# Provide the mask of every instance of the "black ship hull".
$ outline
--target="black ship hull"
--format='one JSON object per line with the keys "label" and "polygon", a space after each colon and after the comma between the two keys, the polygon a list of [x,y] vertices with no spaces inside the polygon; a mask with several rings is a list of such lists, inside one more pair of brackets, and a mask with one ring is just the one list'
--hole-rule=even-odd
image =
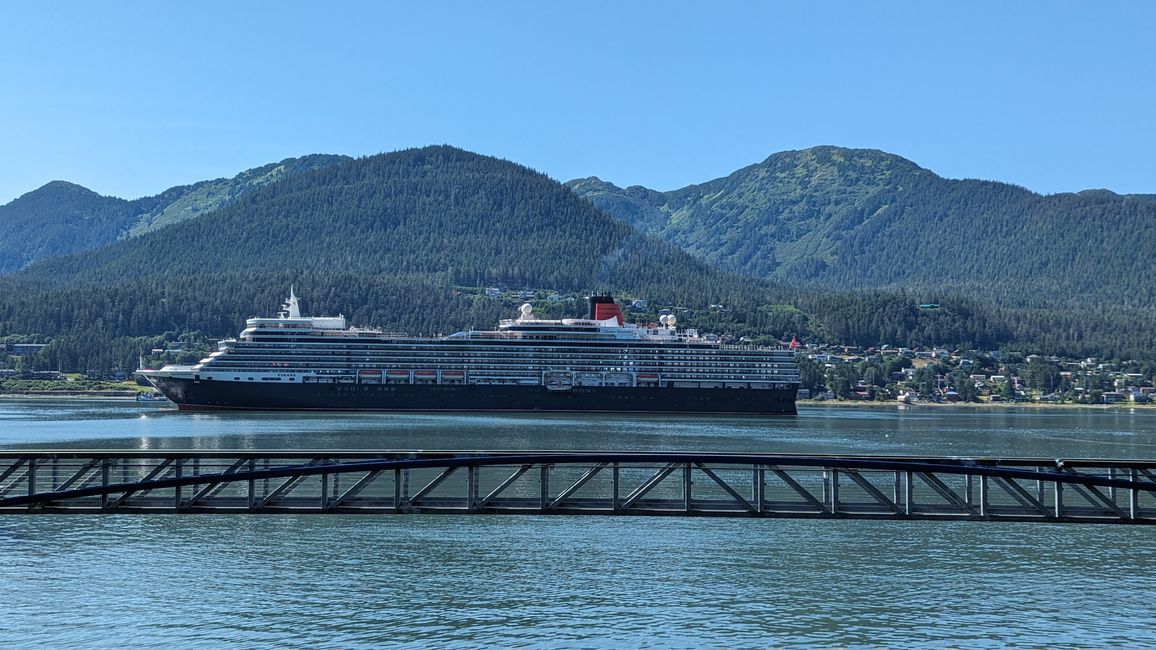
{"label": "black ship hull", "polygon": [[168,377],[151,377],[153,383],[182,410],[268,410],[473,412],[478,411],[608,412],[769,415],[796,415],[796,388],[753,389],[658,387],[575,387],[565,390],[551,390],[543,386],[458,384],[450,385],[236,382],[210,381]]}

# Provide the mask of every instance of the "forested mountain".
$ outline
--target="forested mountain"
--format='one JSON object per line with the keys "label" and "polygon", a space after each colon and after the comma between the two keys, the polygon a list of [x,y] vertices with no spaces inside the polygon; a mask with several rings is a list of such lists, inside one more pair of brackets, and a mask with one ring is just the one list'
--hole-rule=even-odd
{"label": "forested mountain", "polygon": [[213,213],[96,250],[31,266],[18,275],[19,281],[47,286],[106,285],[144,277],[181,278],[207,274],[267,272],[384,275],[439,274],[453,282],[475,286],[541,286],[569,290],[615,287],[625,291],[641,284],[670,286],[675,298],[683,291],[700,294],[744,291],[749,282],[717,271],[663,241],[639,235],[636,230],[600,212],[549,178],[515,164],[447,147],[431,147],[371,157],[317,170],[262,188]]}
{"label": "forested mountain", "polygon": [[417,333],[446,332],[465,327],[488,327],[513,312],[511,306],[472,294],[460,287],[541,288],[569,292],[608,291],[692,310],[692,324],[737,335],[875,341],[884,335],[902,344],[933,344],[944,340],[988,347],[1003,343],[1008,330],[967,302],[946,300],[935,312],[918,309],[914,298],[898,294],[847,295],[809,291],[804,297],[776,285],[720,271],[666,243],[602,213],[558,183],[523,166],[447,147],[429,147],[343,162],[265,186],[212,213],[85,253],[43,261],[0,280],[0,337],[16,335],[52,340],[47,362],[61,367],[127,365],[139,351],[141,342],[125,337],[177,336],[198,332],[210,338],[234,335],[246,316],[273,314],[292,282],[312,314],[343,312],[354,323]]}
{"label": "forested mountain", "polygon": [[[532,288],[568,292],[611,291],[620,297],[646,298],[655,305],[686,309],[683,324],[729,334],[861,345],[945,346],[989,349],[1011,344],[1022,350],[1074,356],[1151,359],[1156,323],[1150,308],[1115,306],[1092,311],[1031,308],[1024,304],[997,307],[931,282],[893,291],[798,288],[724,271],[601,210],[550,178],[517,164],[442,146],[332,162],[238,193],[217,209],[86,252],[44,260],[0,279],[0,340],[53,341],[36,363],[67,369],[131,367],[141,349],[182,337],[208,340],[234,335],[247,316],[274,314],[288,286],[294,283],[308,313],[344,313],[352,323],[425,334],[488,326],[514,313],[514,305],[482,297],[478,287]],[[797,190],[792,201],[749,185],[716,182],[677,198],[638,188],[606,191],[602,197],[633,213],[632,222],[667,235],[678,229],[698,256],[707,257],[712,234],[729,233],[727,260],[757,264],[758,250],[736,235],[721,207],[752,203],[794,206],[794,212],[748,239],[796,228],[796,243],[783,233],[776,264],[789,257],[792,268],[806,269],[804,249],[829,269],[900,266],[903,259],[871,249],[870,228],[886,233],[915,206],[904,195],[915,188],[938,187],[949,193],[940,206],[956,201],[983,214],[997,214],[1006,201],[1030,215],[1035,201],[1046,200],[1078,211],[1095,205],[1128,203],[1139,213],[1152,202],[1143,196],[1121,197],[1102,192],[1043,197],[1004,184],[944,181],[906,161],[874,152],[855,154],[857,177],[822,172],[826,154],[847,161],[846,150],[812,151],[812,185],[825,186],[826,203],[805,192],[803,172],[752,171]],[[94,215],[122,204],[64,184],[54,188]],[[713,227],[692,229],[696,205],[718,205]],[[178,214],[181,198],[194,197],[199,186],[177,189],[157,202]],[[848,240],[864,242],[856,250],[883,257],[847,261],[840,257]],[[555,316],[582,312],[580,304],[538,304]],[[998,220],[981,220],[971,227],[1002,237]],[[753,229],[760,223],[758,210],[740,209]],[[855,220],[844,207],[850,203],[872,218]],[[1008,282],[1007,273],[990,267],[992,282]],[[778,265],[758,266],[764,275],[776,277]],[[806,228],[825,223],[822,237]],[[851,234],[839,237],[838,218]],[[968,194],[966,186],[993,192]],[[677,207],[678,220],[663,211]],[[583,183],[586,196],[596,182]],[[269,175],[255,170],[251,180]]]}
{"label": "forested mountain", "polygon": [[598,207],[650,233],[657,234],[720,268],[799,286],[928,292],[942,290],[993,300],[1006,307],[1109,306],[1156,307],[1156,283],[1151,281],[1156,263],[1148,252],[1156,248],[1156,205],[1151,194],[1122,196],[1103,190],[1044,196],[1005,183],[945,179],[902,158],[879,151],[825,147],[779,153],[723,178],[666,193],[639,187],[621,188],[594,178],[571,181],[568,186]]}
{"label": "forested mountain", "polygon": [[37,260],[98,248],[124,237],[137,235],[215,210],[267,184],[347,160],[344,156],[312,155],[269,164],[243,172],[232,178],[207,181],[171,188],[160,194],[130,201],[118,198],[101,196],[81,186],[55,180],[0,207],[0,274],[13,272]]}
{"label": "forested mountain", "polygon": [[149,206],[147,210],[141,209],[127,235],[135,236],[216,210],[263,186],[301,174],[350,160],[347,156],[315,154],[296,158],[291,158],[245,171],[232,178],[224,178],[201,182],[187,186],[174,187],[155,197],[141,200],[141,207]]}
{"label": "forested mountain", "polygon": [[129,202],[122,199],[101,196],[81,186],[61,181],[53,181],[0,207],[0,273],[12,272],[36,260],[98,247],[113,241],[132,224],[133,217],[127,207]]}
{"label": "forested mountain", "polygon": [[483,307],[484,321],[470,322],[473,299],[454,293],[454,285],[552,288],[573,291],[612,289],[621,292],[657,291],[673,300],[704,304],[754,294],[769,301],[771,287],[712,269],[665,242],[639,235],[634,229],[600,212],[549,178],[515,164],[446,147],[430,147],[350,161],[270,184],[215,212],[89,252],[43,261],[0,281],[0,333],[83,334],[96,330],[120,337],[200,330],[219,336],[233,334],[245,317],[274,311],[292,282],[314,313],[343,312],[356,322],[416,332],[444,331],[455,326],[492,326],[498,312]]}

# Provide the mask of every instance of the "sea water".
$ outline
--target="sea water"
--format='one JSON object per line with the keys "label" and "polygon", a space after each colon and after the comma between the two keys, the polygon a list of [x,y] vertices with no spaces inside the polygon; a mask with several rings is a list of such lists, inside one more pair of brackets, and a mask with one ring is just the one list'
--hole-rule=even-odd
{"label": "sea water", "polygon": [[[0,583],[4,600],[0,639],[5,647],[378,647],[386,644],[420,647],[832,647],[1144,646],[1156,639],[1156,528],[1142,526],[648,517],[317,515],[0,515]],[[717,418],[539,415],[188,414],[160,404],[2,399],[0,406],[0,449],[599,449],[1144,459],[1156,457],[1156,409],[801,408],[796,418]]]}

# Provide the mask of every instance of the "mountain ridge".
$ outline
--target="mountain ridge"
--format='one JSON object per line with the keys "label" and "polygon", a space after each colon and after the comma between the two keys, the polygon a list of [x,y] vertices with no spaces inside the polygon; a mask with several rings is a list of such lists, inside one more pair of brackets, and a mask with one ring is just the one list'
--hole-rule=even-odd
{"label": "mountain ridge", "polygon": [[[1025,301],[1042,306],[1089,301],[1094,304],[1156,305],[1156,287],[1129,276],[1156,270],[1151,264],[1134,265],[1148,246],[1156,246],[1156,198],[1151,195],[1119,195],[1101,190],[1044,195],[1011,184],[994,181],[945,179],[906,159],[882,151],[824,146],[774,154],[727,176],[663,193],[637,186],[622,188],[598,179],[575,179],[566,185],[608,213],[671,242],[706,261],[727,270],[797,286],[894,290],[959,290],[1007,305]],[[1102,227],[1115,220],[1116,228]]]}
{"label": "mountain ridge", "polygon": [[264,165],[244,171],[232,177],[209,180],[170,188],[158,194],[131,200],[101,195],[80,185],[67,181],[52,181],[0,207],[0,274],[10,273],[42,259],[85,251],[107,245],[119,239],[135,236],[213,211],[267,184],[349,159],[345,156],[313,154]]}
{"label": "mountain ridge", "polygon": [[24,286],[56,287],[114,284],[154,277],[194,277],[208,273],[250,273],[256,269],[283,274],[442,275],[449,281],[471,285],[540,286],[569,290],[629,288],[640,275],[650,275],[660,284],[670,275],[679,279],[668,283],[674,293],[694,281],[730,283],[733,294],[750,285],[737,279],[731,280],[664,241],[648,237],[598,211],[549,178],[520,165],[448,147],[429,147],[373,156],[324,168],[263,187],[212,213],[98,249],[34,263],[11,278]]}

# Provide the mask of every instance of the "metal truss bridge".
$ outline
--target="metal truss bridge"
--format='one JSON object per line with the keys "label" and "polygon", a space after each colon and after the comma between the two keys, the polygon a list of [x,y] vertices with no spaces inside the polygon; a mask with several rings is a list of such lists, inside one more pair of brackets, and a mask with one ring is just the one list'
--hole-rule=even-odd
{"label": "metal truss bridge", "polygon": [[0,451],[0,513],[296,513],[656,515],[788,518],[942,520],[1156,524],[1156,461],[1115,460],[876,457],[670,452],[560,452],[520,451],[482,452],[342,451],[52,451]]}

